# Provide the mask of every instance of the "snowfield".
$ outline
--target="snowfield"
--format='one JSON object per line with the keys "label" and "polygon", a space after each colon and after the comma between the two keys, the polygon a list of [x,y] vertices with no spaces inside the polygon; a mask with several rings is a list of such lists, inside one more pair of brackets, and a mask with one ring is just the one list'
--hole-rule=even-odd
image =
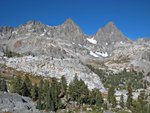
{"label": "snowfield", "polygon": [[93,44],[97,44],[97,42],[94,38],[94,37],[90,38],[87,38],[88,41]]}
{"label": "snowfield", "polygon": [[103,57],[108,57],[108,53],[106,51],[105,53],[99,52],[97,50],[96,54],[99,55],[101,55]]}
{"label": "snowfield", "polygon": [[100,57],[98,55],[91,51],[90,50],[90,55],[94,57]]}

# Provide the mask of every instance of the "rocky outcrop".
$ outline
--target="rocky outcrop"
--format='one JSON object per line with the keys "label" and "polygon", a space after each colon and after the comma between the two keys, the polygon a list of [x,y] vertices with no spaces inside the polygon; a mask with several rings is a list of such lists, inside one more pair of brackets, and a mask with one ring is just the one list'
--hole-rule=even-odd
{"label": "rocky outcrop", "polygon": [[26,25],[21,25],[17,28],[13,28],[8,26],[5,26],[0,29],[0,39],[11,39],[9,38],[13,39],[19,37],[25,37],[32,34],[35,34],[42,37],[43,36],[57,38],[59,38],[70,41],[71,42],[79,43],[83,43],[83,40],[84,34],[80,27],[76,24],[74,22],[71,18],[68,18],[64,23],[58,26],[53,26],[53,27],[46,25],[42,24],[39,20],[39,22],[34,21],[30,21],[25,24]]}
{"label": "rocky outcrop", "polygon": [[59,26],[53,27],[52,31],[53,35],[53,37],[57,37],[68,40],[71,42],[73,42],[79,44],[83,43],[84,34],[80,27],[76,24],[74,22],[71,18],[68,18],[63,24]]}
{"label": "rocky outcrop", "polygon": [[120,30],[118,30],[118,29],[113,22],[109,22],[104,28],[100,28],[96,34],[94,35],[96,36],[94,36],[97,41],[101,44],[106,45],[104,44],[108,45],[107,44],[109,45],[112,44],[116,42],[122,42],[120,41],[125,42],[129,41],[128,40],[127,37],[124,36]]}
{"label": "rocky outcrop", "polygon": [[34,104],[30,98],[21,96],[19,94],[15,93],[13,94],[9,93],[5,93],[0,91],[0,112],[4,112],[19,113],[41,113],[40,111],[36,109]]}
{"label": "rocky outcrop", "polygon": [[77,59],[68,58],[64,59],[53,58],[45,56],[38,56],[40,57],[34,56],[36,57],[28,56],[26,56],[24,57],[13,58],[7,59],[6,60],[5,64],[9,67],[11,67],[15,68],[19,71],[28,72],[33,74],[34,75],[41,75],[45,77],[55,77],[59,79],[60,80],[63,75],[66,77],[68,85],[72,80],[76,74],[78,78],[83,80],[90,90],[95,89],[93,88],[98,88],[101,92],[106,93],[106,90],[101,82],[100,78],[95,74],[92,72]]}
{"label": "rocky outcrop", "polygon": [[0,28],[0,39],[6,39],[7,40],[11,38],[12,34],[12,33],[15,28],[8,26],[4,26]]}

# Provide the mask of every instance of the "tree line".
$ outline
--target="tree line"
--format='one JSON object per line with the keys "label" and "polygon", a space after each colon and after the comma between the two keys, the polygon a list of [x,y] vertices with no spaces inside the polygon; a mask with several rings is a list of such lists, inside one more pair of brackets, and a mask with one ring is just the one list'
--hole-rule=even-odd
{"label": "tree line", "polygon": [[54,77],[46,80],[42,78],[40,80],[38,84],[34,83],[34,85],[26,74],[25,79],[23,79],[19,76],[14,76],[14,77],[11,82],[11,92],[13,93],[17,93],[23,96],[26,96],[32,98],[32,99],[36,104],[36,108],[40,110],[52,111],[56,111],[59,109],[65,109],[66,105],[61,101],[62,98],[66,98],[66,103],[69,103],[70,101],[74,102],[78,102],[77,103],[78,106],[82,106],[84,104],[91,105],[95,105],[96,107],[100,107],[105,106],[103,98],[101,93],[98,89],[94,89],[91,91],[89,90],[87,86],[82,79],[79,80],[76,75],[69,85],[68,87],[67,84],[66,77],[62,76],[60,82]]}
{"label": "tree line", "polygon": [[[107,109],[108,107],[107,103],[105,103],[101,93],[98,89],[94,89],[90,91],[87,86],[82,79],[78,79],[76,75],[73,80],[73,82],[72,80],[68,87],[67,84],[66,77],[62,76],[60,82],[54,77],[46,80],[42,78],[40,80],[38,84],[34,83],[34,85],[31,81],[28,76],[25,76],[25,79],[23,79],[19,76],[14,76],[14,77],[11,82],[11,92],[21,94],[19,95],[30,97],[36,104],[36,108],[40,110],[52,111],[56,111],[59,109],[64,109],[66,108],[66,104],[61,101],[62,98],[66,98],[66,103],[69,103],[70,101],[75,102],[80,106],[78,107],[85,105],[83,104],[89,105],[93,105],[98,108],[104,107],[102,108]],[[144,91],[141,92],[138,98],[138,100],[133,100],[132,94],[133,90],[132,85],[129,81],[127,88],[128,93],[127,94],[128,96],[127,101],[125,104],[123,95],[121,95],[121,98],[119,104],[122,108],[126,107],[135,113],[149,113],[150,111],[150,107],[148,104],[147,100],[147,96]],[[115,95],[115,88],[116,87],[112,86],[108,88],[108,94],[107,99],[109,103],[109,107],[114,108],[115,108],[118,103],[117,102]],[[7,93],[7,85],[5,79],[0,79],[0,90],[2,91],[6,91]]]}

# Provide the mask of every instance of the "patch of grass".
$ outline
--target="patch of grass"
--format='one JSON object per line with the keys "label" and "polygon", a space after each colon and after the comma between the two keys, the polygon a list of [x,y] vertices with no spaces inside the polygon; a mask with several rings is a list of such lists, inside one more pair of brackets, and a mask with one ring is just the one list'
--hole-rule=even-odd
{"label": "patch of grass", "polygon": [[105,68],[109,68],[105,65],[104,61],[94,61],[95,64]]}
{"label": "patch of grass", "polygon": [[122,58],[124,59],[112,60],[112,63],[120,64],[121,63],[125,63],[129,62],[130,59],[128,58]]}

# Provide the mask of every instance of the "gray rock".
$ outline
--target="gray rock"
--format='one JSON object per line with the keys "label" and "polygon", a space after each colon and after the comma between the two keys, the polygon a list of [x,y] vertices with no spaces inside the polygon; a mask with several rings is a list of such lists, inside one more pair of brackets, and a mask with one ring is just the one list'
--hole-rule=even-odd
{"label": "gray rock", "polygon": [[96,33],[94,37],[95,37],[95,38],[99,43],[104,44],[106,43],[111,44],[117,42],[124,41],[124,42],[128,41],[127,37],[124,36],[121,31],[118,30],[118,29],[113,22],[109,22],[104,28],[100,28],[97,33]]}
{"label": "gray rock", "polygon": [[25,113],[30,112],[35,113],[39,113],[41,112],[36,109],[34,104],[30,98],[21,96],[19,94],[13,93],[15,94],[8,93],[0,92],[0,112],[10,112],[14,113],[18,112]]}

